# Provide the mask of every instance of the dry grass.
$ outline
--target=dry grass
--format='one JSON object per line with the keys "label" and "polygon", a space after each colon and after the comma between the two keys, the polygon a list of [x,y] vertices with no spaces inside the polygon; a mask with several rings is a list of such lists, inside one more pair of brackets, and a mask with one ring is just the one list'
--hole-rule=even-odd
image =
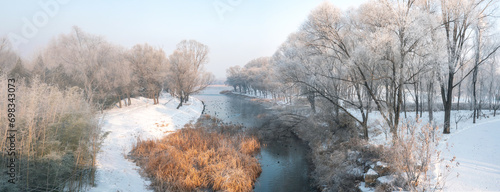
{"label": "dry grass", "polygon": [[132,152],[134,156],[139,158],[139,164],[152,179],[153,183],[152,186],[158,191],[188,191],[209,189],[227,191],[251,191],[256,178],[261,174],[261,167],[257,160],[253,155],[260,149],[260,145],[257,139],[241,133],[236,134],[222,133],[202,127],[200,123],[195,125],[188,125],[183,129],[171,134],[160,140],[138,141]]}
{"label": "dry grass", "polygon": [[[422,125],[420,120],[418,119],[415,121],[410,121],[400,126],[398,132],[398,138],[394,142],[389,151],[388,155],[384,156],[388,159],[386,161],[391,163],[395,170],[394,175],[401,181],[395,185],[409,191],[435,191],[435,190],[443,187],[446,175],[441,176],[437,179],[434,179],[428,175],[432,164],[441,162],[440,152],[437,147],[439,143],[440,138],[436,131],[439,129],[428,124]],[[450,162],[451,164],[456,160],[453,158]]]}

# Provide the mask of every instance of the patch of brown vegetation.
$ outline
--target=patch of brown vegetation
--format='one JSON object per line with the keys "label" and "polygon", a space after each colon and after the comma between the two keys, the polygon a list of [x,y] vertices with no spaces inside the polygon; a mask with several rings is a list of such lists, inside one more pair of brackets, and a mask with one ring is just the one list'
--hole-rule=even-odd
{"label": "patch of brown vegetation", "polygon": [[[217,127],[213,129],[205,128],[199,123],[195,125],[186,125],[185,128],[169,135],[160,140],[151,140],[145,141],[139,140],[133,150],[132,155],[139,158],[138,163],[152,179],[154,189],[158,191],[188,191],[208,189],[227,191],[251,191],[256,178],[261,174],[261,167],[257,160],[253,155],[261,148],[257,138],[241,133],[232,134],[213,130],[225,130]],[[219,125],[215,123],[211,125]]]}
{"label": "patch of brown vegetation", "polygon": [[166,123],[163,121],[160,123],[156,123],[154,124],[158,127],[166,127],[170,124],[168,123]]}

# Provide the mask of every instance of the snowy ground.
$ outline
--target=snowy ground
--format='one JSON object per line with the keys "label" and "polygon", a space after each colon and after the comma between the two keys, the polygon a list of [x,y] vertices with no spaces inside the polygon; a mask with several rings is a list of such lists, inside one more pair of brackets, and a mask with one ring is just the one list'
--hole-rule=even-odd
{"label": "snowy ground", "polygon": [[152,100],[144,98],[132,99],[132,105],[127,107],[113,109],[106,112],[104,117],[103,132],[107,133],[100,151],[97,157],[97,166],[96,187],[90,188],[89,191],[110,191],[114,192],[118,191],[122,192],[127,191],[133,192],[146,191],[152,191],[147,188],[150,182],[139,174],[139,167],[134,163],[126,158],[137,138],[148,139],[158,139],[173,131],[182,128],[185,124],[195,120],[200,116],[204,105],[198,99],[190,98],[190,102],[177,110],[178,100],[165,95],[160,98],[160,105],[153,105]]}
{"label": "snowy ground", "polygon": [[[474,125],[471,118],[472,111],[463,110],[461,111],[452,111],[451,118],[451,134],[443,135],[442,129],[444,118],[444,112],[435,112],[433,125],[438,126],[437,134],[440,134],[441,140],[438,148],[442,153],[441,157],[445,160],[440,164],[436,165],[437,170],[434,174],[439,174],[448,175],[445,180],[445,186],[444,191],[500,191],[500,139],[497,138],[500,134],[500,116],[493,117],[491,112],[484,110],[485,116],[478,120]],[[384,132],[389,132],[380,127],[379,125],[377,129],[377,121],[382,121],[380,115],[376,112],[370,114],[372,119],[370,122],[373,128],[370,133],[370,142],[373,144],[381,144],[390,145],[390,140],[391,136],[386,137]],[[428,113],[424,112],[421,119],[423,125],[428,123]],[[453,165],[451,172],[447,172],[445,168],[446,164]],[[415,112],[409,113],[407,119],[415,119]],[[454,157],[456,157],[455,161],[451,164],[446,162]]]}
{"label": "snowy ground", "polygon": [[445,186],[445,191],[500,191],[500,139],[498,138],[500,134],[500,118],[495,118],[486,119],[477,123],[476,125],[469,125],[449,136],[447,142],[449,146],[449,150],[443,150],[445,159],[451,159],[454,155],[459,163],[458,167],[453,168],[446,179]]}
{"label": "snowy ground", "polygon": [[[442,129],[444,118],[444,112],[434,112],[434,125],[438,127],[437,133],[440,135],[441,139],[438,150],[442,152],[441,158],[445,160],[440,164],[436,165],[437,170],[434,174],[440,173],[444,175],[448,175],[445,180],[445,186],[444,191],[500,191],[500,139],[497,138],[500,134],[500,116],[493,117],[491,113],[485,110],[486,115],[473,124],[471,117],[472,112],[467,110],[461,111],[452,111],[451,120],[451,134],[443,135]],[[374,144],[389,144],[391,136],[386,139],[385,134],[388,130],[376,129],[376,120],[381,121],[380,114],[373,113],[371,123],[375,129],[371,129],[371,136],[370,141]],[[428,114],[424,111],[421,121],[421,125],[428,123]],[[445,168],[446,164],[453,165],[451,172],[447,172]],[[415,113],[408,113],[408,119],[414,119]],[[446,162],[456,156],[455,161],[451,164]]]}

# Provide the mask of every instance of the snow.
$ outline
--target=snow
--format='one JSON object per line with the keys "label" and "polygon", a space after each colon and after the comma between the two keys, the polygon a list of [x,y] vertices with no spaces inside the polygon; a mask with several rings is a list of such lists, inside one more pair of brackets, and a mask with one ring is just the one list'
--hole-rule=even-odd
{"label": "snow", "polygon": [[[487,110],[483,110],[486,115],[473,124],[471,115],[472,111],[465,110],[457,111],[453,110],[451,114],[451,134],[442,135],[442,129],[444,118],[444,112],[440,111],[434,112],[434,120],[432,124],[439,127],[436,131],[441,138],[438,150],[442,152],[441,157],[444,161],[433,166],[431,177],[436,178],[438,174],[448,175],[445,179],[445,183],[444,191],[500,191],[500,151],[500,139],[497,138],[500,134],[500,116],[495,117]],[[369,131],[370,137],[370,144],[391,146],[391,137],[390,133],[382,128],[384,123],[381,116],[378,112],[371,112],[370,117],[369,124],[371,128]],[[428,113],[424,111],[420,126],[428,123]],[[451,172],[447,173],[445,167],[453,157],[457,157],[451,165]],[[415,119],[415,112],[408,112],[408,117],[402,121]],[[355,116],[359,114],[354,111]]]}
{"label": "snow", "polygon": [[500,191],[500,167],[499,163],[500,155],[500,139],[497,138],[500,134],[500,119],[496,118],[491,120],[482,122],[451,135],[448,139],[449,150],[443,150],[445,159],[450,159],[456,156],[456,160],[460,164],[452,169],[450,175],[446,178],[445,187],[445,191]]}
{"label": "snow", "polygon": [[117,191],[126,192],[151,191],[148,187],[150,182],[140,175],[140,168],[133,162],[126,158],[137,138],[146,139],[159,139],[170,133],[183,127],[185,124],[195,120],[200,116],[203,108],[202,102],[195,98],[191,98],[187,105],[183,106],[177,110],[178,100],[165,94],[160,99],[160,105],[154,105],[152,100],[140,97],[136,99],[132,99],[132,105],[127,107],[111,109],[105,112],[102,129],[107,135],[104,140],[100,151],[97,157],[96,187],[90,188],[89,191]]}
{"label": "snow", "polygon": [[370,187],[366,187],[365,184],[366,186],[365,182],[360,182],[358,187],[359,191],[364,192],[375,192],[375,189]]}
{"label": "snow", "polygon": [[376,163],[376,166],[381,167],[383,168],[388,167],[387,163],[379,161]]}
{"label": "snow", "polygon": [[371,169],[370,168],[366,174],[367,175],[378,175],[378,174],[375,170]]}
{"label": "snow", "polygon": [[377,183],[391,185],[395,180],[396,179],[392,176],[388,175],[389,176],[384,176],[377,178]]}
{"label": "snow", "polygon": [[[433,112],[433,122],[429,123],[431,124],[439,128],[435,131],[442,136],[442,140],[446,141],[448,137],[454,134],[469,128],[473,126],[471,117],[472,111],[464,110],[457,111],[452,109],[451,114],[450,123],[451,135],[442,135],[442,129],[444,121],[444,111],[437,111]],[[382,145],[389,146],[392,144],[391,139],[392,137],[386,124],[381,115],[378,111],[374,111],[369,114],[369,119],[368,124],[370,128],[369,131],[370,143],[374,145]],[[400,125],[406,122],[415,121],[415,112],[407,112],[407,118],[404,118],[404,113],[401,113],[402,119],[400,122]],[[429,124],[428,117],[428,112],[423,112],[421,118],[418,120],[421,121],[420,125],[424,125]],[[361,114],[357,111],[353,110],[348,110],[357,118],[361,118]],[[482,118],[478,122],[488,121],[492,118]],[[489,112],[487,116],[492,117],[492,116]]]}

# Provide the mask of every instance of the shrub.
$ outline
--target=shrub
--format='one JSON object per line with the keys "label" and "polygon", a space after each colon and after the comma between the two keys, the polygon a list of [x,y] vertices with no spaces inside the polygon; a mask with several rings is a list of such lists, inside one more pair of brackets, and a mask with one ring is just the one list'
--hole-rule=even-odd
{"label": "shrub", "polygon": [[[437,127],[434,127],[428,124],[424,125],[421,125],[419,119],[410,123],[406,123],[399,127],[398,136],[393,142],[393,144],[390,148],[388,156],[386,156],[388,162],[390,162],[395,171],[394,175],[395,175],[399,183],[395,184],[407,190],[416,191],[424,191],[435,190],[441,187],[445,178],[439,178],[438,180],[434,180],[429,177],[431,165],[442,162],[444,160],[439,158],[440,151],[436,150],[439,143],[439,138],[436,133]],[[453,163],[454,159],[449,162]],[[445,170],[449,172],[451,170]]]}

